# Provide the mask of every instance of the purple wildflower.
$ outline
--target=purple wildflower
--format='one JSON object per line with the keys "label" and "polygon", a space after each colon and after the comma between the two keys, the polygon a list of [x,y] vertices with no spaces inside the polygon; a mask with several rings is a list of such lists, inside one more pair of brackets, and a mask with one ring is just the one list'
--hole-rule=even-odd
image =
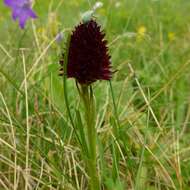
{"label": "purple wildflower", "polygon": [[18,18],[19,20],[19,24],[22,29],[25,27],[26,22],[30,17],[34,19],[37,18],[37,17],[34,11],[32,10],[31,5],[31,0],[4,0],[5,5],[6,5],[12,9],[12,17],[14,21],[15,19],[15,22]]}
{"label": "purple wildflower", "polygon": [[57,43],[61,43],[62,39],[63,41],[64,36],[62,32],[59,32],[56,36],[56,41]]}

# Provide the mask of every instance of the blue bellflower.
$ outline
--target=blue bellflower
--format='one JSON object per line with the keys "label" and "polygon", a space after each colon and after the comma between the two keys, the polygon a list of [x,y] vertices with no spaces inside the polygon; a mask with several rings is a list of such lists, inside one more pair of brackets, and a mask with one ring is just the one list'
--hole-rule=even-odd
{"label": "blue bellflower", "polygon": [[18,19],[19,20],[19,24],[22,29],[24,29],[26,22],[29,18],[33,18],[33,19],[37,18],[37,17],[34,11],[32,10],[31,5],[31,0],[4,0],[5,5],[6,5],[12,9],[12,16],[13,20],[17,21],[16,20]]}

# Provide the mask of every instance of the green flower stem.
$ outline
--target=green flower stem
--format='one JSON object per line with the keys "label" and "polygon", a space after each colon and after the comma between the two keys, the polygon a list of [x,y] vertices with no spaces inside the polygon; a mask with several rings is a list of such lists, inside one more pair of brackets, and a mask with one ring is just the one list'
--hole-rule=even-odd
{"label": "green flower stem", "polygon": [[96,167],[97,164],[96,159],[96,141],[97,135],[95,125],[95,104],[94,102],[92,89],[91,87],[86,85],[82,85],[81,88],[81,94],[83,101],[85,109],[85,118],[87,126],[87,134],[88,146],[89,154],[86,162],[87,166],[88,173],[90,178],[90,190],[100,190],[100,186],[98,174]]}

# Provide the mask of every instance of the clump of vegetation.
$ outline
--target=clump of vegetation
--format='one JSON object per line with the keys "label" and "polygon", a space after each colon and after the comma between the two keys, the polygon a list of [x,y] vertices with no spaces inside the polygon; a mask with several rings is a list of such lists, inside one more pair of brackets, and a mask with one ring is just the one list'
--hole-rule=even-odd
{"label": "clump of vegetation", "polygon": [[[19,0],[19,4],[12,4],[11,0],[0,2],[0,94],[0,189],[29,189],[41,190],[46,189],[61,189],[65,190],[88,189],[117,190],[133,189],[137,190],[168,189],[189,189],[190,178],[189,145],[190,99],[189,70],[190,64],[189,45],[189,13],[190,1],[149,0],[135,1],[131,0],[109,1],[105,0],[95,6],[95,1],[72,0],[68,1],[52,0],[47,2]],[[96,55],[92,60],[100,60],[101,54],[106,52],[106,60],[103,74],[97,70],[86,70],[88,75],[78,75],[80,69],[75,73],[75,68],[70,70],[73,77],[78,80],[67,79],[65,69],[61,69],[62,78],[58,73],[60,67],[59,63],[61,58],[62,67],[67,62],[69,34],[80,22],[89,23],[90,16],[101,28],[100,32],[105,31],[107,48],[97,54],[99,48],[94,47],[95,55],[88,55],[91,50],[83,49],[78,50],[83,56],[81,63]],[[22,8],[22,12],[17,12],[13,15],[13,19],[18,20],[22,29],[11,18],[11,12]],[[93,132],[87,130],[88,125],[92,127]],[[76,62],[70,62],[74,68]],[[89,40],[95,41],[95,37]],[[29,11],[33,12],[30,16]]]}

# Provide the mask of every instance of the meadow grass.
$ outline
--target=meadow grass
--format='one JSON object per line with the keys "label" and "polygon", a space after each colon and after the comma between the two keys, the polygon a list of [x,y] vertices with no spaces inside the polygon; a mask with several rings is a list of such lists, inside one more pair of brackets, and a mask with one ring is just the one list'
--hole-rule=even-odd
{"label": "meadow grass", "polygon": [[[104,5],[96,14],[97,20],[104,28],[109,45],[114,74],[111,82],[101,81],[93,84],[96,107],[97,153],[97,170],[103,190],[127,190],[131,189],[138,190],[190,190],[190,129],[190,21],[190,1],[186,0],[103,0]],[[47,190],[80,190],[88,189],[89,176],[86,170],[81,147],[76,135],[79,134],[80,141],[84,144],[84,109],[74,81],[71,79],[67,80],[67,93],[70,110],[76,130],[74,130],[69,118],[64,101],[63,80],[58,76],[59,70],[58,62],[66,40],[67,32],[80,22],[80,15],[91,8],[96,1],[70,0],[71,1],[56,0],[42,1],[36,0],[34,8],[38,15],[38,20],[28,22],[25,30],[19,29],[17,24],[11,20],[11,11],[0,2],[0,190]],[[63,30],[64,38],[60,44],[56,42],[56,34]]]}

